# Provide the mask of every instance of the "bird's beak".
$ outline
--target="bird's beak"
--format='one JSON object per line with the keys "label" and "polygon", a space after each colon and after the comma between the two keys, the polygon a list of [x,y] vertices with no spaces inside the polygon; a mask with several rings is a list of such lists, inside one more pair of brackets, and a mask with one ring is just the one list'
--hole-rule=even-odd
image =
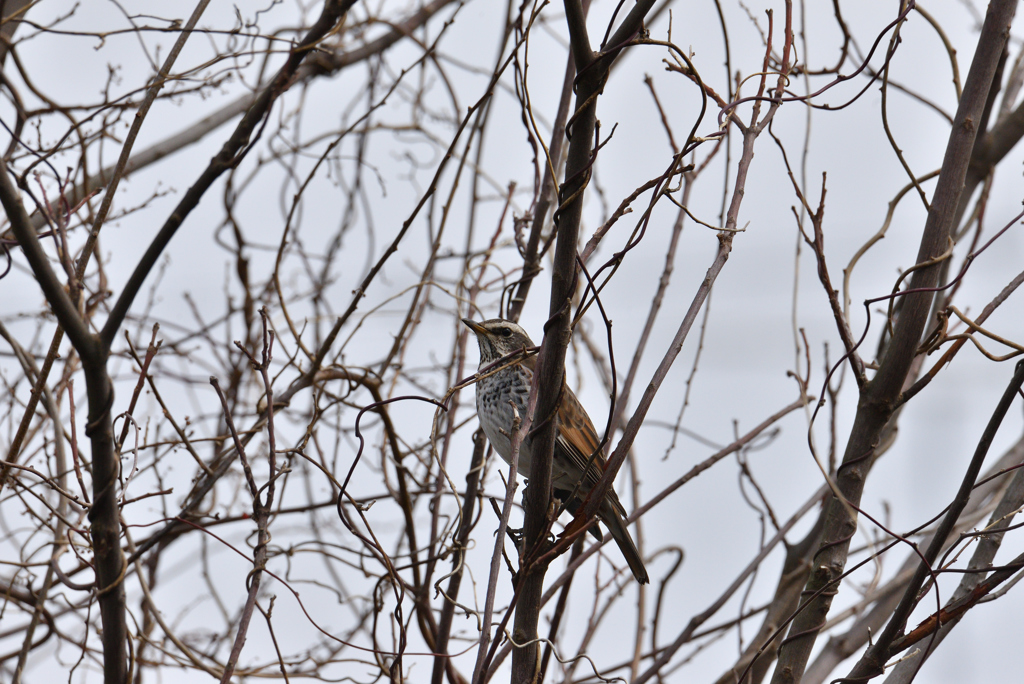
{"label": "bird's beak", "polygon": [[483,327],[480,323],[474,321],[468,318],[463,318],[462,322],[474,332],[478,335],[487,335],[487,329]]}

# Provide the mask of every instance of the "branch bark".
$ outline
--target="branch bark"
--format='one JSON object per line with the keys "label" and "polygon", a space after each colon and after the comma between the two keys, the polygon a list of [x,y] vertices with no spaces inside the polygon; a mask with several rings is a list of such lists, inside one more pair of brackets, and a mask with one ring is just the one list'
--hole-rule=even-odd
{"label": "branch bark", "polygon": [[[794,684],[800,681],[818,633],[824,624],[847,560],[850,542],[856,530],[857,521],[851,507],[859,506],[865,481],[872,465],[882,432],[895,409],[895,403],[907,377],[924,329],[934,294],[928,290],[938,283],[941,265],[935,264],[915,271],[891,340],[878,372],[862,392],[850,438],[835,480],[835,495],[830,499],[822,542],[813,560],[813,569],[805,590],[808,597],[782,645],[771,684]],[[1017,0],[995,0],[989,7],[948,142],[943,164],[921,239],[917,263],[926,262],[942,254],[954,227],[954,218],[960,199],[977,132],[999,60],[1005,47]]]}
{"label": "branch bark", "polygon": [[567,129],[570,139],[564,182],[560,190],[555,222],[557,230],[549,314],[533,380],[538,398],[533,424],[537,426],[531,437],[531,458],[530,485],[524,495],[525,512],[523,550],[512,642],[520,646],[513,653],[512,682],[523,684],[535,681],[541,666],[537,627],[542,601],[546,564],[530,562],[543,554],[549,522],[548,512],[551,484],[551,461],[557,430],[556,413],[564,379],[564,359],[569,340],[572,299],[577,280],[576,260],[584,193],[591,176],[593,139],[597,124],[597,100],[602,91],[612,64],[624,45],[642,28],[644,18],[655,0],[642,0],[633,7],[609,41],[609,49],[600,53],[593,52],[587,32],[586,15],[580,0],[566,0],[565,7],[573,57],[577,68],[575,111]]}
{"label": "branch bark", "polygon": [[864,681],[884,673],[885,663],[892,654],[891,645],[903,630],[911,612],[918,602],[918,593],[927,578],[934,573],[933,566],[957,520],[966,505],[992,442],[1006,414],[1024,382],[1024,362],[1018,362],[1014,375],[989,421],[962,481],[961,486],[933,538],[885,629],[853,668],[847,679],[854,681]]}

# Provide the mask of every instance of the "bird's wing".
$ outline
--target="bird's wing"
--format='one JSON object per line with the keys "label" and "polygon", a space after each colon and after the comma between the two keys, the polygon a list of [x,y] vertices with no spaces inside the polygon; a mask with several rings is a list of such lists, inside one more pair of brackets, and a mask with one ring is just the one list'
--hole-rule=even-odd
{"label": "bird's wing", "polygon": [[[569,474],[573,478],[578,479],[595,453],[597,454],[586,473],[580,488],[580,498],[584,498],[597,483],[604,472],[605,460],[603,453],[599,452],[600,440],[592,422],[577,398],[568,386],[563,386],[562,402],[558,410],[559,432],[556,442],[556,450],[560,451],[566,463],[571,463],[574,468]],[[625,517],[625,512],[614,491],[609,489],[609,496],[617,513]]]}
{"label": "bird's wing", "polygon": [[[579,497],[581,501],[598,482],[604,471],[606,461],[603,454],[598,450],[600,439],[591,420],[579,400],[563,380],[561,403],[558,408],[559,430],[555,445],[556,457],[561,455],[563,462],[571,465],[572,469],[568,474],[574,481],[578,481],[594,453],[598,452],[586,473],[580,488]],[[626,513],[615,492],[612,488],[608,493],[614,510],[624,518]],[[531,382],[536,364],[536,355],[531,355],[521,361],[522,366],[530,371]]]}

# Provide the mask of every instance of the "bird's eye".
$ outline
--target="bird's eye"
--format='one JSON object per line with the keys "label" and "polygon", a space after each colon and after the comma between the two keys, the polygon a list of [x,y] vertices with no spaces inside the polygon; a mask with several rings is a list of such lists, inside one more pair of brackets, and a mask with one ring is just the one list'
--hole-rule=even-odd
{"label": "bird's eye", "polygon": [[512,332],[511,328],[506,327],[502,327],[500,331],[501,336],[506,338],[511,337],[512,333]]}

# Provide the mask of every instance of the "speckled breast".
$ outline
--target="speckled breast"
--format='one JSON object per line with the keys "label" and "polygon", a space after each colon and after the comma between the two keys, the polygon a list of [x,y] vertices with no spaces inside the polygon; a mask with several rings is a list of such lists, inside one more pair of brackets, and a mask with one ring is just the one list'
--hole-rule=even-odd
{"label": "speckled breast", "polygon": [[[476,402],[480,423],[491,444],[507,464],[511,462],[511,435],[514,416],[513,403],[521,420],[525,418],[531,379],[531,374],[516,365],[480,380],[477,384]],[[529,440],[521,446],[518,467],[519,474],[528,475],[530,466]]]}

